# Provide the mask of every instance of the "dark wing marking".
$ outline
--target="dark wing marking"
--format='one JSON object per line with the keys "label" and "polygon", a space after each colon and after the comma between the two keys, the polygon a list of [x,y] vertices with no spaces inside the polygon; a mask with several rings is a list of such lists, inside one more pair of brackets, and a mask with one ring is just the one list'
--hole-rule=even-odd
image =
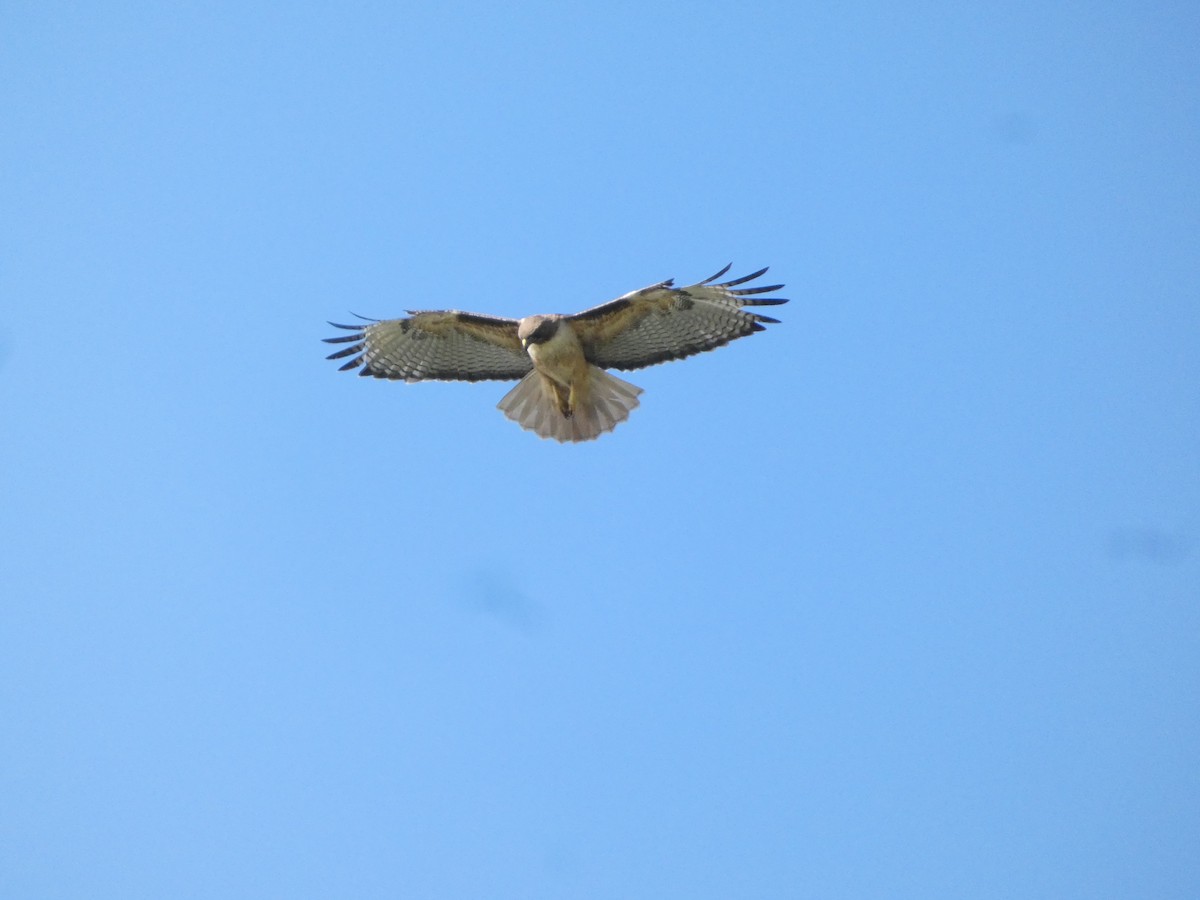
{"label": "dark wing marking", "polygon": [[583,345],[588,360],[599,367],[628,370],[689,356],[721,346],[735,339],[763,329],[764,324],[777,323],[776,319],[745,310],[745,306],[769,306],[788,302],[783,298],[756,296],[781,289],[783,285],[738,287],[766,273],[766,267],[747,276],[720,283],[713,283],[730,269],[726,267],[701,283],[684,288],[674,288],[672,279],[631,293],[605,304],[568,317]]}
{"label": "dark wing marking", "polygon": [[518,320],[448,310],[444,311],[410,311],[410,317],[383,321],[365,320],[368,324],[356,325],[331,324],[352,334],[324,339],[328,343],[348,343],[353,344],[328,356],[334,360],[351,357],[340,369],[344,371],[361,366],[359,375],[415,382],[425,380],[518,380],[531,370],[533,364],[517,339]]}

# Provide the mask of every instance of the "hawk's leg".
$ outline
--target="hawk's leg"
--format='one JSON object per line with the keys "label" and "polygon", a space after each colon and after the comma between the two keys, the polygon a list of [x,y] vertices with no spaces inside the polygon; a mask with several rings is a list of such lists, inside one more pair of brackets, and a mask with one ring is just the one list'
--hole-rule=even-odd
{"label": "hawk's leg", "polygon": [[555,396],[556,404],[561,414],[568,419],[572,418],[574,410],[574,390],[568,385],[562,384],[555,380],[548,380],[551,386]]}

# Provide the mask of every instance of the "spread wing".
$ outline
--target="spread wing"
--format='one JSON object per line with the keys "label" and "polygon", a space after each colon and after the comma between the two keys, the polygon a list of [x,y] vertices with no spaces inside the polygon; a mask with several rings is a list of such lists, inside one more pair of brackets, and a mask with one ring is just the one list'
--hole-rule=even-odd
{"label": "spread wing", "polygon": [[783,298],[763,298],[758,295],[781,289],[782,285],[738,287],[764,274],[766,267],[747,276],[715,284],[731,267],[727,267],[699,284],[677,289],[670,280],[631,293],[605,304],[568,317],[582,344],[588,360],[599,367],[627,370],[685,357],[721,346],[737,338],[762,330],[764,324],[779,320],[748,311],[743,307],[777,305],[788,301]]}
{"label": "spread wing", "polygon": [[344,371],[361,366],[358,375],[409,381],[436,380],[517,380],[532,370],[532,363],[517,338],[518,320],[448,310],[444,311],[410,311],[410,317],[383,321],[363,320],[370,324],[354,325],[329,324],[352,333],[323,340],[329,343],[348,343],[352,345],[329,355],[329,359],[351,358],[339,368]]}

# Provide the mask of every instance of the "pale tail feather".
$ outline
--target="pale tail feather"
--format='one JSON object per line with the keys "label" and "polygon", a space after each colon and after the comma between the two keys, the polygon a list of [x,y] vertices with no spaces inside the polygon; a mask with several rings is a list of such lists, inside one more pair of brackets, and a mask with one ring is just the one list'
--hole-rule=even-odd
{"label": "pale tail feather", "polygon": [[527,375],[500,400],[498,407],[507,417],[544,438],[552,438],[561,442],[577,442],[595,439],[628,418],[630,411],[639,405],[638,395],[642,393],[641,389],[594,366],[590,366],[590,392],[586,401],[580,404],[571,418],[564,417],[559,410],[553,392],[546,384],[542,375],[535,370]]}

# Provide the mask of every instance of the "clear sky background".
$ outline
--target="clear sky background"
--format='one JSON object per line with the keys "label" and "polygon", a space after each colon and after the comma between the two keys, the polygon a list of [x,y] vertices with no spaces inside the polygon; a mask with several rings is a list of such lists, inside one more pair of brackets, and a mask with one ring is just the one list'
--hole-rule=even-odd
{"label": "clear sky background", "polygon": [[[0,16],[0,889],[2,897],[1195,898],[1200,890],[1200,18],[1194,3],[966,4],[617,3],[595,4],[4,3]],[[494,409],[507,384],[395,384],[350,377],[325,360],[327,321],[446,306],[504,315],[578,310],[667,277],[695,282],[732,260],[738,275],[767,264],[791,300],[772,329],[706,356],[630,374],[647,391],[630,421],[591,445],[561,446],[522,431]]]}

